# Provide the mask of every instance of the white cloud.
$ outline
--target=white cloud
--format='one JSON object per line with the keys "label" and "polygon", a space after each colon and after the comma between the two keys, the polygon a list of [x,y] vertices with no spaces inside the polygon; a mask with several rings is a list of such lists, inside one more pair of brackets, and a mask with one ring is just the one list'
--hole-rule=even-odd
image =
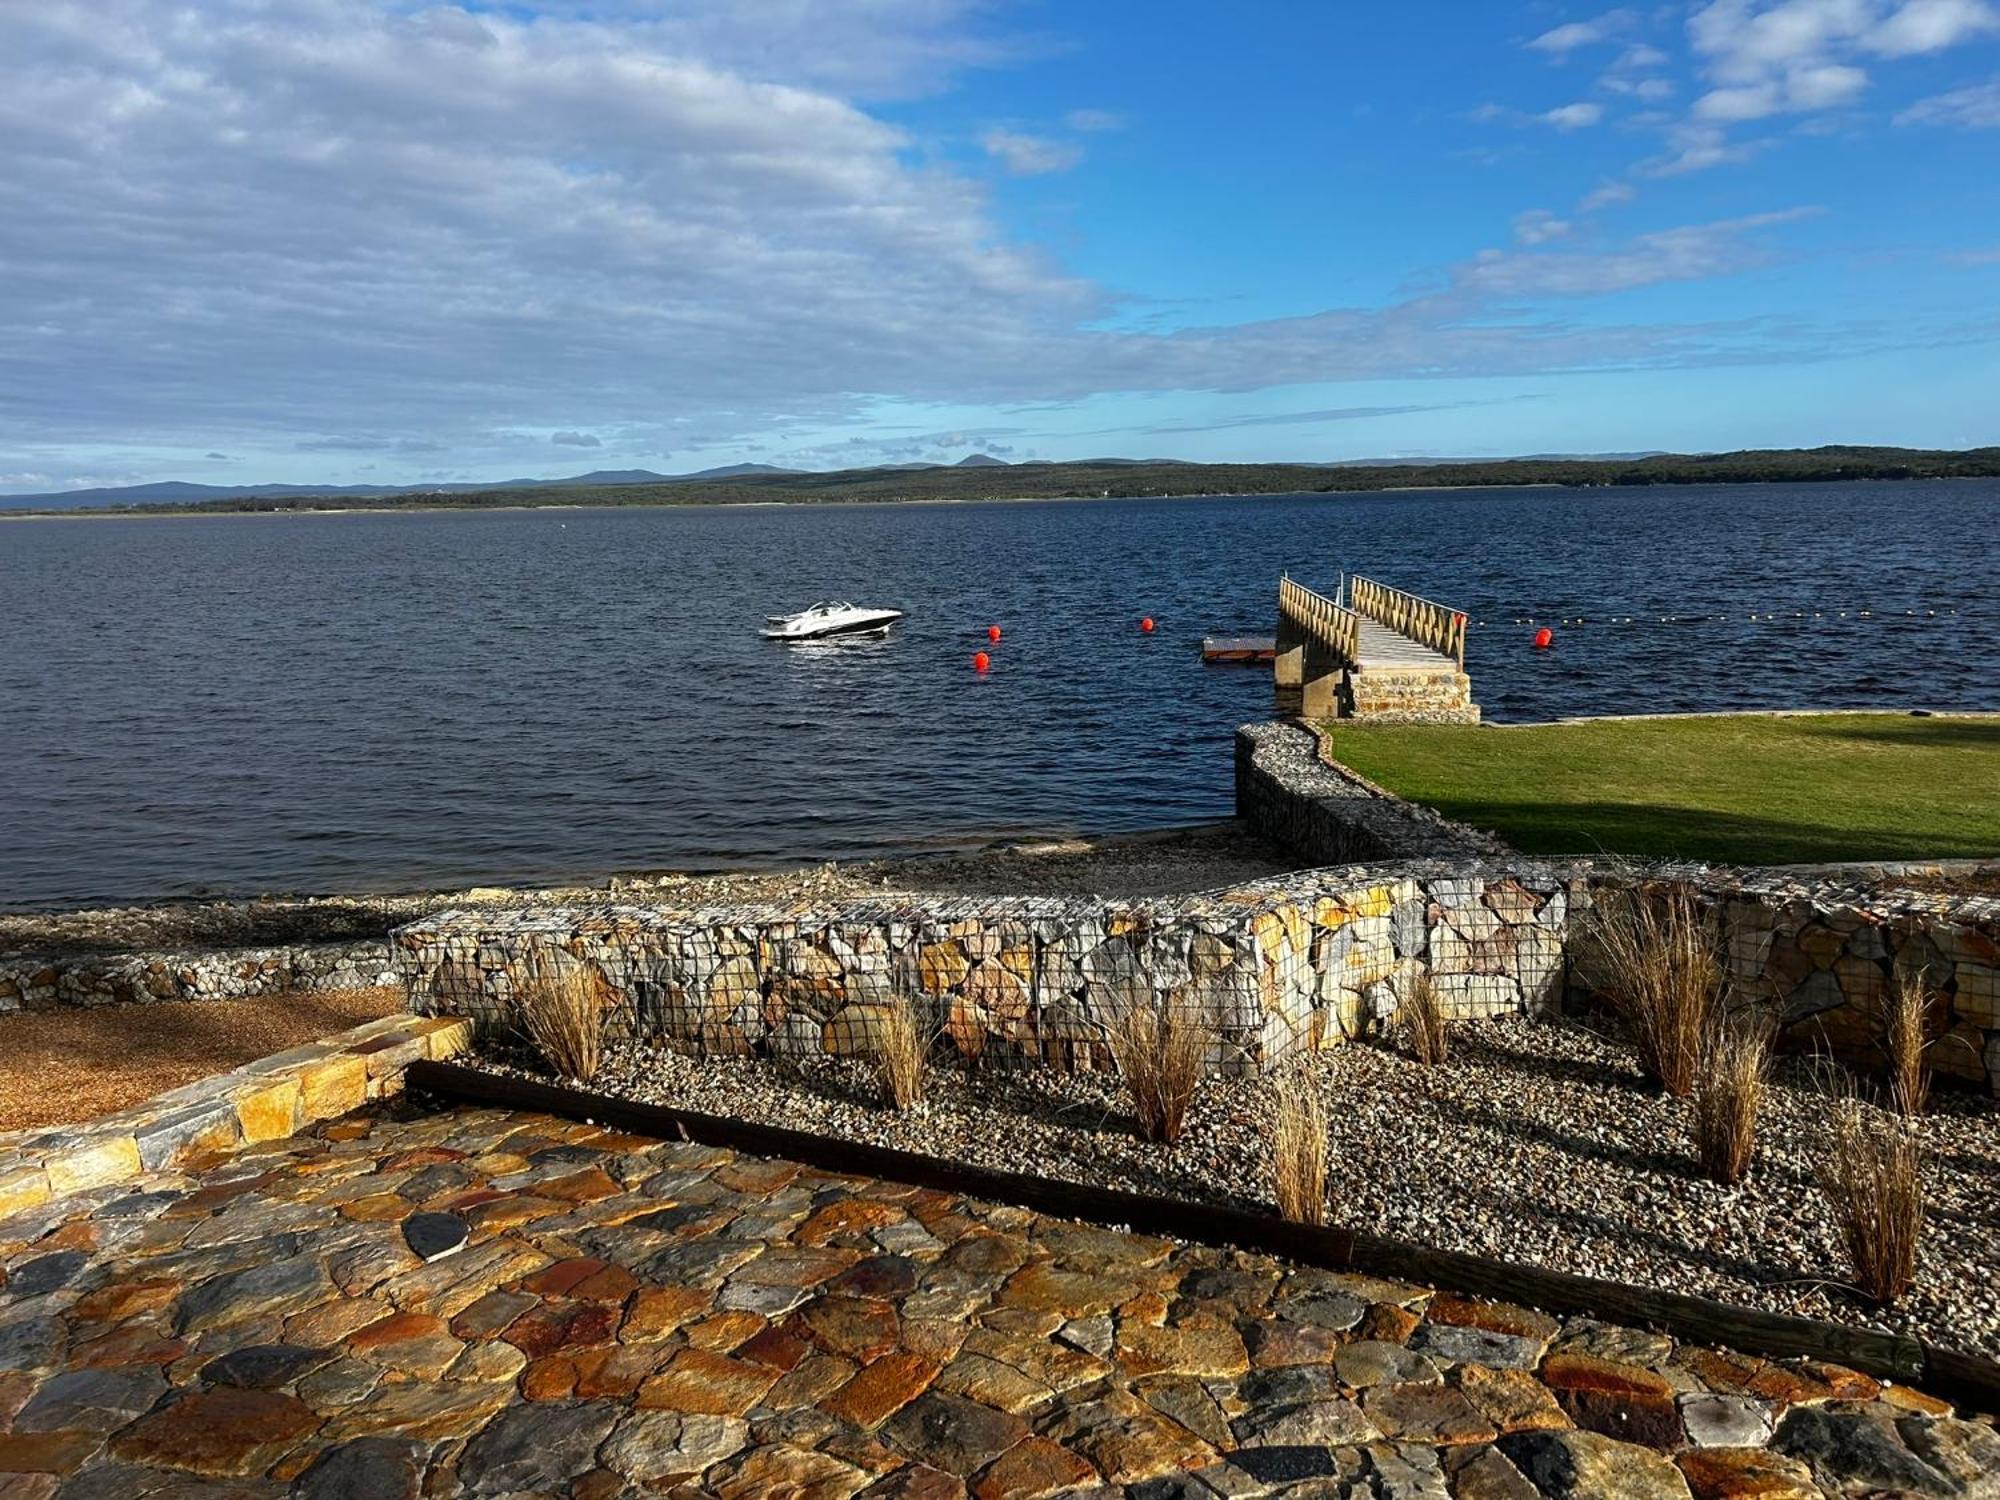
{"label": "white cloud", "polygon": [[602,446],[601,440],[594,434],[586,432],[570,430],[557,430],[550,434],[549,440],[552,445],[586,448],[597,448]]}
{"label": "white cloud", "polygon": [[2000,247],[1985,249],[1955,252],[1944,256],[1948,263],[1964,267],[2000,266]]}
{"label": "white cloud", "polygon": [[1594,102],[1585,101],[1573,103],[1546,111],[1537,117],[1543,122],[1565,131],[1594,126],[1602,120],[1604,111],[1602,106]]}
{"label": "white cloud", "polygon": [[1578,211],[1586,214],[1632,202],[1638,197],[1637,189],[1628,183],[1620,182],[1605,182],[1580,201]]}
{"label": "white cloud", "polygon": [[1858,98],[1870,82],[1860,60],[1940,51],[2000,28],[2000,16],[1986,0],[1746,0],[1712,0],[1689,19],[1688,37],[1713,87],[1695,103],[1696,118],[1733,124],[1783,113],[1808,113],[1845,106]]}
{"label": "white cloud", "polygon": [[1002,128],[987,130],[980,138],[980,146],[1013,176],[1045,175],[1069,170],[1081,161],[1083,153],[1077,145]]}
{"label": "white cloud", "polygon": [[1909,0],[1872,31],[1868,40],[1869,49],[1891,57],[1937,52],[2000,29],[2000,16],[1986,0]]}
{"label": "white cloud", "polygon": [[1897,116],[1896,123],[1949,126],[1963,129],[2000,128],[2000,78],[1983,84],[1970,86],[1922,100]]}
{"label": "white cloud", "polygon": [[1545,210],[1537,209],[1524,212],[1516,216],[1513,222],[1514,237],[1522,245],[1534,246],[1562,239],[1570,234],[1572,227],[1570,223]]}
{"label": "white cloud", "polygon": [[1518,252],[1488,251],[1456,269],[1455,281],[1466,288],[1497,296],[1598,296],[1673,282],[1691,281],[1735,274],[1772,263],[1777,254],[1752,233],[1817,214],[1818,209],[1802,208],[1652,232],[1616,249]]}
{"label": "white cloud", "polygon": [[1630,28],[1636,19],[1632,10],[1621,9],[1608,12],[1590,20],[1560,25],[1533,38],[1527,45],[1534,49],[1561,56],[1581,48],[1605,43]]}

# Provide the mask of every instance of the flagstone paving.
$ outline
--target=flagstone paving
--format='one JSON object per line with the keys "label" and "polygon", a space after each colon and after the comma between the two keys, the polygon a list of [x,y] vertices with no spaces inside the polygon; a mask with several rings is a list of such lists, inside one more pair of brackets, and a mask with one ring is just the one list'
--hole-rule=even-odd
{"label": "flagstone paving", "polygon": [[1359,1495],[1385,1497],[1979,1496],[2000,1492],[2000,1437],[1930,1397],[1831,1366],[1746,1359],[1635,1330],[1055,1220],[1003,1206],[517,1113],[396,1107],[0,1222],[0,1500],[210,1496],[635,1495],[887,1497]]}

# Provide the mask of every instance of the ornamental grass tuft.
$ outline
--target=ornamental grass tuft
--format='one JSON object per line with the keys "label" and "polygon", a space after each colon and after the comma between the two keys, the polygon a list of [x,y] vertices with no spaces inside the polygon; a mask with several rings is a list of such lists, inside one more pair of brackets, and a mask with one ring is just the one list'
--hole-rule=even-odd
{"label": "ornamental grass tuft", "polygon": [[1603,971],[1601,988],[1632,1036],[1643,1071],[1671,1095],[1685,1098],[1691,1093],[1722,1002],[1725,978],[1716,945],[1691,887],[1679,883],[1652,889],[1638,887],[1599,896],[1589,928]]}
{"label": "ornamental grass tuft", "polygon": [[1178,1140],[1200,1076],[1209,1040],[1207,1029],[1169,1009],[1137,1005],[1110,1024],[1106,1040],[1131,1098],[1142,1136],[1147,1140],[1171,1144]]}
{"label": "ornamental grass tuft", "polygon": [[918,1016],[916,1007],[908,998],[901,998],[887,1006],[878,1028],[878,1050],[875,1061],[884,1104],[895,1110],[906,1110],[921,1102],[927,1085],[930,1035]]}
{"label": "ornamental grass tuft", "polygon": [[514,983],[513,1010],[519,1024],[549,1067],[559,1076],[582,1082],[594,1080],[600,1066],[606,1018],[616,998],[599,968],[570,959],[537,953],[529,955]]}
{"label": "ornamental grass tuft", "polygon": [[1752,1019],[1719,1025],[1704,1048],[1694,1082],[1692,1118],[1696,1153],[1704,1172],[1716,1182],[1732,1186],[1746,1174],[1754,1155],[1758,1118],[1765,1096],[1772,1039],[1771,1027]]}
{"label": "ornamental grass tuft", "polygon": [[1419,972],[1402,983],[1398,1017],[1417,1061],[1427,1067],[1442,1065],[1449,1057],[1449,1025],[1440,991],[1430,973]]}
{"label": "ornamental grass tuft", "polygon": [[1892,1304],[1914,1284],[1924,1223],[1923,1152],[1912,1123],[1870,1107],[1850,1096],[1834,1100],[1817,1177],[1845,1250],[1856,1287],[1880,1305]]}
{"label": "ornamental grass tuft", "polygon": [[1881,1002],[1882,1045],[1889,1064],[1891,1102],[1896,1112],[1909,1121],[1927,1113],[1932,1081],[1929,1052],[1936,998],[1922,970],[1898,965]]}
{"label": "ornamental grass tuft", "polygon": [[1326,1215],[1327,1117],[1321,1096],[1311,1079],[1296,1071],[1274,1085],[1271,1143],[1274,1196],[1281,1216],[1293,1222],[1314,1225],[1324,1224]]}

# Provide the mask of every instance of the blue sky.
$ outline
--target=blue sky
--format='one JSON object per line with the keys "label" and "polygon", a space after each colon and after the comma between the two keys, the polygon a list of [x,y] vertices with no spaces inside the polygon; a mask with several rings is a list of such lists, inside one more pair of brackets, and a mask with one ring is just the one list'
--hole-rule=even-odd
{"label": "blue sky", "polygon": [[1720,0],[1650,6],[1436,3],[1409,6],[920,0],[573,0],[453,8],[359,0],[45,0],[0,11],[0,493],[161,479],[402,483],[643,467],[676,472],[749,459],[812,468],[992,452],[1015,458],[1325,459],[1872,442],[1959,447],[2000,441],[2000,10],[1994,0]]}

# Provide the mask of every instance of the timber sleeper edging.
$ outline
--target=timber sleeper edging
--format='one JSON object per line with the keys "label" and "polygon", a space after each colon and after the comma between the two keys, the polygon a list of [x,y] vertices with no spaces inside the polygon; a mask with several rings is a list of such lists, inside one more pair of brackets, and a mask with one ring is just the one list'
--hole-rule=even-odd
{"label": "timber sleeper edging", "polygon": [[1680,1340],[1724,1346],[1763,1358],[1811,1358],[1841,1364],[1879,1378],[1921,1387],[1979,1412],[2000,1411],[2000,1362],[1943,1348],[1916,1337],[1855,1328],[1455,1251],[1439,1250],[1344,1228],[1312,1226],[1194,1201],[1072,1184],[1031,1174],[1004,1172],[913,1152],[514,1078],[458,1063],[424,1060],[410,1065],[404,1086],[444,1101],[543,1113],[650,1135],[776,1157],[837,1174],[869,1177],[1011,1204],[1053,1216],[1212,1246],[1279,1255],[1314,1267],[1420,1281],[1483,1297],[1658,1329]]}

